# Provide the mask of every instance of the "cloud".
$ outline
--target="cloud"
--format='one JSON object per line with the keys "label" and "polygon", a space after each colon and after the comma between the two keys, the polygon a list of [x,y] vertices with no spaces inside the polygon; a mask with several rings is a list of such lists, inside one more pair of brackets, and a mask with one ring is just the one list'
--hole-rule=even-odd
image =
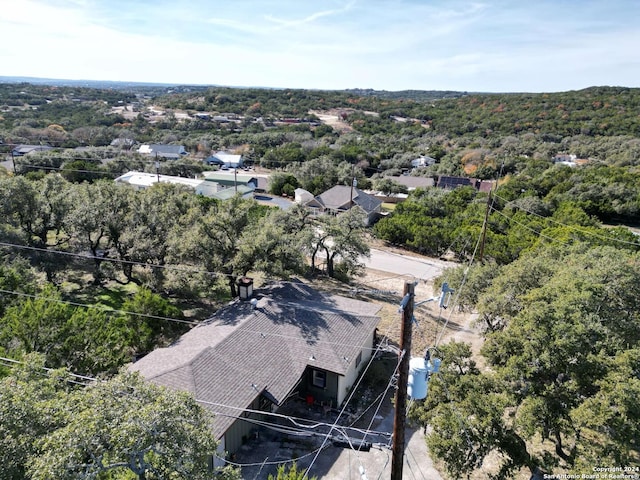
{"label": "cloud", "polygon": [[72,78],[312,88],[453,89],[473,91],[531,91],[576,88],[603,82],[631,86],[638,84],[640,34],[633,22],[640,10],[640,5],[622,0],[609,0],[605,6],[595,0],[576,1],[500,2],[453,0],[373,0],[361,1],[325,0],[323,7],[296,0],[237,0],[233,2],[143,0],[132,2],[121,0],[19,0],[6,7],[0,20],[0,52],[5,64],[4,74]]}
{"label": "cloud", "polygon": [[306,25],[324,17],[334,16],[349,12],[357,2],[353,0],[344,5],[342,8],[314,12],[302,18],[291,20],[285,20],[270,14],[265,16],[266,19],[278,25],[279,28],[291,28]]}

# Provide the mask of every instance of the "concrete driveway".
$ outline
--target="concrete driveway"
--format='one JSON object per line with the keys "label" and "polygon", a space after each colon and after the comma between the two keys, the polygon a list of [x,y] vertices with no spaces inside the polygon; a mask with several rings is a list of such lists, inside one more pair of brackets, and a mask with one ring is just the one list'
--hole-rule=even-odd
{"label": "concrete driveway", "polygon": [[[266,480],[270,474],[275,476],[278,464],[296,460],[299,470],[310,468],[308,478],[316,477],[323,480],[370,480],[389,479],[391,471],[391,450],[388,445],[393,426],[393,408],[385,408],[385,413],[377,417],[371,429],[378,432],[386,432],[390,435],[367,436],[365,440],[375,445],[367,452],[334,446],[330,441],[325,442],[326,435],[330,429],[329,425],[313,428],[314,436],[301,436],[283,435],[266,428],[261,428],[258,435],[247,442],[235,456],[234,461],[242,466],[242,477],[246,480]],[[425,441],[421,432],[407,427],[406,432],[405,454],[403,460],[403,480],[442,480],[441,474],[435,469],[428,454]],[[330,417],[310,412],[304,417],[331,425],[337,415]],[[361,476],[360,468],[364,468],[365,477]],[[391,400],[385,399],[388,406]]]}

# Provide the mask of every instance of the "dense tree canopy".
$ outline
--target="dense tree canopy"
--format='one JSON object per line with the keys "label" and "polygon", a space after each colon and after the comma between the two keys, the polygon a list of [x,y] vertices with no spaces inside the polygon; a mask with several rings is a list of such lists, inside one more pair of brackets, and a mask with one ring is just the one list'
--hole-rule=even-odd
{"label": "dense tree canopy", "polygon": [[[0,424],[0,455],[3,465],[0,478],[12,479],[27,478],[37,479],[106,478],[129,478],[133,475],[140,479],[163,478],[180,478],[187,479],[210,478],[211,474],[207,458],[215,452],[216,444],[209,426],[210,417],[188,394],[172,391],[147,382],[137,375],[123,372],[107,381],[96,381],[84,387],[71,387],[74,378],[63,370],[45,372],[40,357],[30,357],[24,366],[16,367],[12,374],[2,379],[0,408],[3,420]],[[227,470],[222,477],[229,480],[239,478],[235,472]]]}
{"label": "dense tree canopy", "polygon": [[[594,464],[621,465],[638,464],[638,426],[640,374],[639,298],[640,262],[637,254],[611,247],[591,247],[587,243],[570,246],[550,246],[522,256],[510,265],[500,268],[490,284],[473,283],[481,292],[476,297],[480,324],[487,339],[481,351],[491,368],[486,373],[476,369],[469,348],[456,344],[441,347],[444,369],[431,379],[428,399],[412,411],[413,418],[434,428],[427,440],[431,449],[445,461],[452,475],[460,477],[479,467],[490,452],[497,451],[503,455],[499,478],[508,478],[521,467],[546,471],[559,467],[566,471],[590,473]],[[542,454],[534,452],[530,445],[533,439],[546,445]]]}

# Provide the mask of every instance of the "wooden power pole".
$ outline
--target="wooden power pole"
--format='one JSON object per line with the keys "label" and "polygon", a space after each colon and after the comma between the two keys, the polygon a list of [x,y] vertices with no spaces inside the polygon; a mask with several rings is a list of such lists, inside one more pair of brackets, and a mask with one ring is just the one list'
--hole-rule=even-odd
{"label": "wooden power pole", "polygon": [[391,480],[402,480],[403,464],[405,445],[405,422],[407,399],[407,393],[411,344],[413,311],[414,307],[415,286],[415,282],[405,282],[403,300],[401,305],[402,321],[401,329],[400,350],[401,359],[398,371],[398,375],[397,388],[395,398],[395,411],[393,433],[392,457],[391,472]]}
{"label": "wooden power pole", "polygon": [[483,261],[484,250],[486,237],[486,230],[487,230],[489,214],[491,209],[491,200],[492,198],[491,193],[491,189],[488,194],[486,207],[481,234],[482,232],[481,240],[479,256],[479,262]]}

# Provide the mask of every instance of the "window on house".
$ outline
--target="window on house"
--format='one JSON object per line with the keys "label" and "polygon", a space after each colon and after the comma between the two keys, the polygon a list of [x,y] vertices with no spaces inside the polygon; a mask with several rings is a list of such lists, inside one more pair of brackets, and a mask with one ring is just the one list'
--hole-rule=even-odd
{"label": "window on house", "polygon": [[314,369],[313,371],[312,369],[312,382],[313,386],[320,388],[325,388],[326,386],[326,372]]}
{"label": "window on house", "polygon": [[362,360],[362,352],[361,352],[357,355],[355,363],[355,368],[358,368]]}

